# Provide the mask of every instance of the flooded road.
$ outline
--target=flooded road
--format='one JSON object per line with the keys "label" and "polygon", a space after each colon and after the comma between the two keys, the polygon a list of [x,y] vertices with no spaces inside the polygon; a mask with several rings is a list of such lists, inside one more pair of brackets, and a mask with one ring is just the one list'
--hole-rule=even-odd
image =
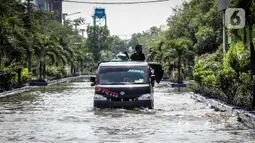
{"label": "flooded road", "polygon": [[210,142],[215,143],[224,143],[228,142],[232,143],[255,142],[255,130],[246,128],[242,123],[237,122],[237,117],[228,114],[223,112],[216,112],[205,104],[197,102],[190,98],[190,94],[186,93],[178,94],[173,92],[167,87],[162,84],[155,88],[155,110],[126,110],[122,109],[106,110],[93,110],[93,89],[88,81],[84,79],[72,82],[59,84],[51,86],[35,89],[18,96],[14,96],[7,98],[0,99],[0,143],[15,142],[55,142],[59,143],[66,142],[130,142],[128,143],[137,142],[159,142],[202,143]]}

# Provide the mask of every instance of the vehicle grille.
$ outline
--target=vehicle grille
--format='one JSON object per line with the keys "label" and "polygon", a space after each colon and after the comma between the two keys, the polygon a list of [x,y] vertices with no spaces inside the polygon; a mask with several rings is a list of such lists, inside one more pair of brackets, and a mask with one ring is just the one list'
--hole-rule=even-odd
{"label": "vehicle grille", "polygon": [[108,101],[136,101],[138,99],[134,98],[109,98]]}

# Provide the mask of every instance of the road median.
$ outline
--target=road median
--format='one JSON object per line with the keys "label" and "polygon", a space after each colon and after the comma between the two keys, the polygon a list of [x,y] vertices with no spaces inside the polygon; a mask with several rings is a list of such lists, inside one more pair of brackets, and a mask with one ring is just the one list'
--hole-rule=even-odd
{"label": "road median", "polygon": [[[31,90],[33,88],[38,87],[40,86],[26,86],[24,87],[23,87],[15,89],[8,91],[7,91],[0,93],[0,98],[3,98],[4,97],[13,95],[18,94]],[[64,82],[69,81],[70,81],[81,78],[85,77],[87,76],[77,76],[73,77],[69,77],[55,80],[48,81],[48,87],[49,85],[53,85],[55,84]]]}

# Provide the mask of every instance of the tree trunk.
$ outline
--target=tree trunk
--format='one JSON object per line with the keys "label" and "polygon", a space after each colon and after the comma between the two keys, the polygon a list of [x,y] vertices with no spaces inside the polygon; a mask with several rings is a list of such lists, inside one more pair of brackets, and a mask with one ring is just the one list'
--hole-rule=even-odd
{"label": "tree trunk", "polygon": [[22,69],[20,67],[17,71],[18,75],[18,86],[21,87],[22,86],[21,79],[21,75]]}
{"label": "tree trunk", "polygon": [[39,78],[41,81],[42,77],[43,64],[42,60],[41,59],[39,65],[40,66],[39,71]]}
{"label": "tree trunk", "polygon": [[71,65],[71,75],[73,75],[73,65]]}
{"label": "tree trunk", "polygon": [[44,61],[43,63],[43,77],[45,80],[46,76],[46,65]]}
{"label": "tree trunk", "polygon": [[[181,54],[179,54],[178,57],[178,84],[182,83],[181,82]],[[178,92],[180,92],[180,87],[178,87]]]}
{"label": "tree trunk", "polygon": [[[250,50],[250,55],[251,59],[250,57],[251,63],[251,78],[253,81],[253,77],[255,74],[255,54],[253,42],[252,32],[252,28],[253,24],[249,24],[249,34]],[[253,89],[252,87],[253,91],[253,95],[252,108],[255,108],[255,83],[253,83]]]}
{"label": "tree trunk", "polygon": [[181,55],[178,55],[178,84],[182,83],[181,82]]}
{"label": "tree trunk", "polygon": [[28,57],[28,72],[32,72],[32,58],[31,51],[28,51],[27,55]]}

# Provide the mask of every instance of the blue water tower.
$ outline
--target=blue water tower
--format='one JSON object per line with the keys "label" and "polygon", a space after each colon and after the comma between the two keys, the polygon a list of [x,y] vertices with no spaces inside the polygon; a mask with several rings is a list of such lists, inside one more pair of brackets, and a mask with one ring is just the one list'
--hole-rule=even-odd
{"label": "blue water tower", "polygon": [[95,8],[95,12],[93,16],[92,15],[94,22],[94,26],[96,26],[96,20],[99,19],[104,19],[105,21],[105,27],[107,24],[107,20],[106,13],[104,8]]}

